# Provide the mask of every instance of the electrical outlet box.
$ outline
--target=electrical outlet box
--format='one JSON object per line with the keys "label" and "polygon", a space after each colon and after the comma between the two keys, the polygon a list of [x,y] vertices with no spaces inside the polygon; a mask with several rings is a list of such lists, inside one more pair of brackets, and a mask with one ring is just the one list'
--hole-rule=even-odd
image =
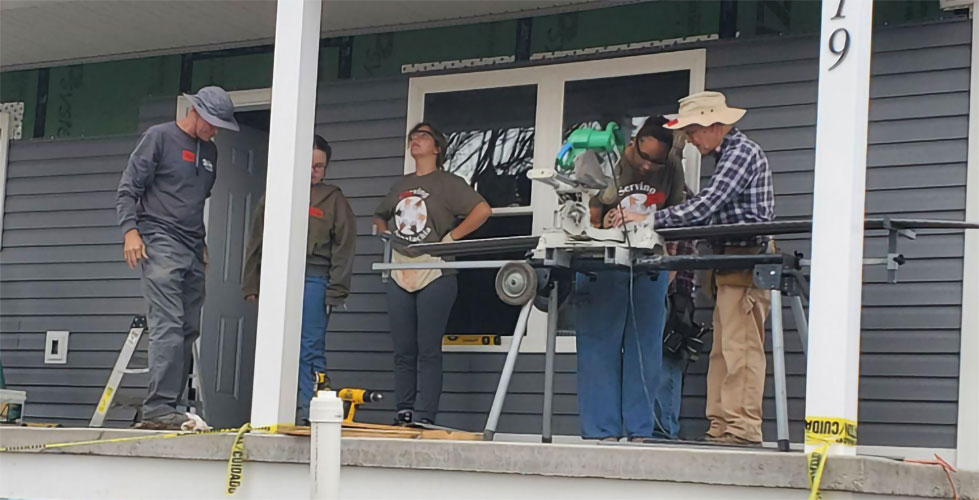
{"label": "electrical outlet box", "polygon": [[48,331],[46,336],[44,360],[45,364],[67,364],[69,331]]}

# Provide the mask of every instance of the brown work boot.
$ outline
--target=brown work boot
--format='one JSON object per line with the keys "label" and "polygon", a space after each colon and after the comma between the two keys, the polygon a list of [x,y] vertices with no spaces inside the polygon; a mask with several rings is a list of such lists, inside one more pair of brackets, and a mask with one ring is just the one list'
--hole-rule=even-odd
{"label": "brown work boot", "polygon": [[708,438],[708,441],[719,444],[756,447],[762,447],[762,441],[751,441],[740,437],[730,433],[726,433],[718,438]]}

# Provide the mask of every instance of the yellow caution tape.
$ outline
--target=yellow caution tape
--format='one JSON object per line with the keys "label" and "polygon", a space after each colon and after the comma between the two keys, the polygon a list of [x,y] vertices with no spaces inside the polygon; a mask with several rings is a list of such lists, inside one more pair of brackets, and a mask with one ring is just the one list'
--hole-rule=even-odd
{"label": "yellow caution tape", "polygon": [[226,493],[230,496],[234,494],[238,487],[240,487],[244,472],[245,451],[244,440],[244,435],[250,430],[250,426],[247,422],[238,431],[233,442],[231,452],[229,456],[226,481],[227,485]]}
{"label": "yellow caution tape", "polygon": [[238,428],[215,429],[204,431],[177,431],[169,433],[94,440],[26,445],[6,447],[0,447],[0,452],[39,452],[50,449],[139,441],[165,439],[193,436],[235,433],[232,449],[229,456],[226,482],[227,486],[226,493],[232,496],[241,485],[244,475],[244,462],[246,458],[244,438],[248,432],[274,433],[278,431],[279,425],[266,426],[253,428],[247,423]]}
{"label": "yellow caution tape", "polygon": [[826,462],[830,445],[839,444],[846,446],[857,446],[857,422],[848,419],[824,417],[806,417],[805,432],[805,444],[820,446],[807,454],[807,463],[809,475],[810,491],[809,500],[820,500],[819,487]]}

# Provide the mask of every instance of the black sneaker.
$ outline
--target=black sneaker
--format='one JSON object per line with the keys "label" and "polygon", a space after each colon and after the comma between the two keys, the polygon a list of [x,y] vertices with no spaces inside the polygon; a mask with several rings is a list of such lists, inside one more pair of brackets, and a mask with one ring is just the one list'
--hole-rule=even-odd
{"label": "black sneaker", "polygon": [[398,411],[394,420],[394,425],[401,426],[410,426],[413,422],[413,410],[409,409],[404,409]]}

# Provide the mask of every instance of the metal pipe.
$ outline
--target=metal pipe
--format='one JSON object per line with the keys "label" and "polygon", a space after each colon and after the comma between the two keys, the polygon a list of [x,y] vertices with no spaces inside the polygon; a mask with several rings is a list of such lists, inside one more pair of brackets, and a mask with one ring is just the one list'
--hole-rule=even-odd
{"label": "metal pipe", "polygon": [[500,268],[509,263],[517,263],[526,262],[526,260],[489,260],[487,261],[460,261],[444,262],[444,261],[409,263],[377,263],[373,264],[373,270],[378,271],[384,271],[414,269],[489,269]]}
{"label": "metal pipe", "polygon": [[791,296],[789,301],[793,314],[800,339],[803,353],[805,357],[808,347],[808,339],[809,335],[808,326],[808,320],[805,313],[801,299],[799,296]]}
{"label": "metal pipe", "polygon": [[557,323],[559,314],[559,297],[558,293],[559,281],[553,281],[548,304],[547,333],[545,358],[544,391],[542,433],[542,443],[552,443],[553,387]]}
{"label": "metal pipe", "polygon": [[505,362],[483,434],[484,441],[492,441],[494,437],[511,378],[526,329],[528,320],[533,304],[533,299],[523,306],[520,312]]}
{"label": "metal pipe", "polygon": [[773,352],[775,396],[777,425],[777,438],[779,451],[789,451],[789,435],[787,409],[787,399],[782,315],[782,296],[780,291],[776,289],[771,291],[772,344]]}

